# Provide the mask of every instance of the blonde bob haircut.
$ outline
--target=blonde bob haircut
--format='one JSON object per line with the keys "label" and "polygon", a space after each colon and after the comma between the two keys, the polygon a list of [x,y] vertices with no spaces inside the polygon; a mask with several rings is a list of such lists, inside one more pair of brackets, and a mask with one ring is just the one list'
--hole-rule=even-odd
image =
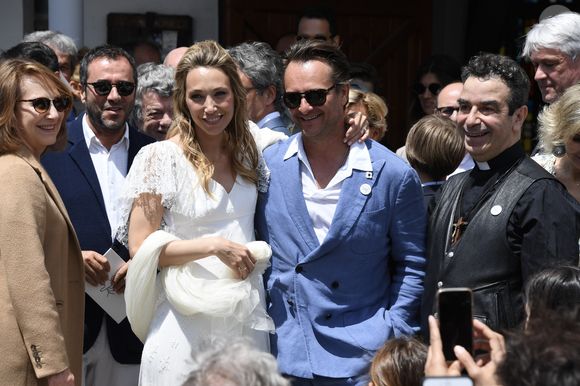
{"label": "blonde bob haircut", "polygon": [[371,138],[380,141],[384,136],[387,130],[387,123],[386,119],[388,112],[388,107],[382,98],[378,95],[372,92],[364,92],[351,88],[349,91],[349,103],[348,108],[352,105],[361,104],[364,106],[367,112],[367,116],[369,127],[371,131]]}
{"label": "blonde bob haircut", "polygon": [[199,67],[215,68],[223,72],[229,79],[234,101],[234,114],[231,121],[225,129],[225,146],[231,157],[234,171],[239,175],[248,179],[256,184],[257,180],[258,152],[255,142],[249,130],[248,123],[246,101],[246,92],[240,80],[235,63],[226,50],[213,40],[199,42],[191,46],[185,53],[178,65],[176,71],[173,97],[174,105],[174,121],[167,135],[167,139],[179,134],[185,155],[194,166],[201,181],[203,189],[211,196],[209,189],[209,182],[214,172],[214,166],[207,158],[203,152],[196,136],[193,120],[186,103],[187,99],[186,78],[190,71]]}
{"label": "blonde bob haircut", "polygon": [[[72,102],[72,93],[51,70],[39,63],[32,61],[21,59],[6,59],[0,62],[0,154],[13,153],[20,149],[25,143],[18,125],[15,112],[17,107],[18,101],[22,98],[21,93],[21,82],[26,77],[35,78],[47,89],[62,97],[68,97]],[[48,147],[47,150],[62,150],[66,144],[66,118],[69,114],[72,108],[72,103],[63,111],[63,118],[57,138],[56,143]]]}
{"label": "blonde bob haircut", "polygon": [[580,133],[580,83],[570,87],[559,97],[557,101],[546,107],[538,116],[540,142],[543,144],[545,152],[550,153],[556,144],[564,144],[569,140]]}
{"label": "blonde bob haircut", "polygon": [[458,167],[465,155],[465,150],[463,138],[456,128],[455,123],[447,117],[433,114],[421,118],[410,130],[407,137],[405,147],[407,159],[410,165],[417,171],[426,174],[434,180],[439,181],[443,180]]}

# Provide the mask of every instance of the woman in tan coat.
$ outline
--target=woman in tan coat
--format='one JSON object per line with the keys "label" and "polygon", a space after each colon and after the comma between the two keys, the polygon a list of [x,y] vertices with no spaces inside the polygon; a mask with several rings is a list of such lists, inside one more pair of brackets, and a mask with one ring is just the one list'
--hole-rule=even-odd
{"label": "woman in tan coat", "polygon": [[47,149],[66,141],[65,118],[71,110],[72,95],[56,76],[42,65],[17,59],[0,62],[0,306],[0,385],[79,385],[81,378],[84,300],[84,274],[80,249],[66,210],[56,189],[38,160]]}

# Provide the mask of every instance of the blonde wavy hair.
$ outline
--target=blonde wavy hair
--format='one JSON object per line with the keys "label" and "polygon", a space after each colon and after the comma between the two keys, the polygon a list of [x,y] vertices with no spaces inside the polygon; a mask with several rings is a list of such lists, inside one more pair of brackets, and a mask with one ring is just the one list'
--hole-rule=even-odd
{"label": "blonde wavy hair", "polygon": [[[42,83],[46,89],[55,92],[57,95],[69,98],[72,101],[72,93],[60,80],[57,76],[42,64],[32,61],[21,59],[6,59],[0,63],[0,114],[0,154],[11,153],[16,152],[20,147],[24,145],[24,140],[21,134],[21,130],[17,129],[17,122],[15,113],[18,100],[21,99],[21,90],[20,88],[23,77],[29,77],[34,78]],[[62,112],[63,116],[59,132],[57,135],[56,143],[48,147],[47,150],[60,150],[64,148],[66,144],[67,133],[66,128],[66,118],[69,114],[72,108],[72,102],[68,107]]]}
{"label": "blonde wavy hair", "polygon": [[387,130],[387,123],[386,119],[388,112],[388,108],[384,100],[378,95],[372,92],[364,92],[351,88],[349,91],[349,102],[347,108],[349,108],[353,105],[360,104],[365,107],[366,111],[368,112],[367,117],[372,139],[379,141],[383,138]]}
{"label": "blonde wavy hair", "polygon": [[186,79],[189,72],[198,67],[207,67],[221,70],[229,79],[234,99],[234,114],[232,119],[225,130],[225,146],[231,156],[233,169],[239,175],[257,184],[258,179],[257,170],[259,156],[255,142],[249,130],[248,123],[246,100],[246,92],[239,78],[236,64],[224,48],[214,41],[200,41],[191,46],[185,53],[176,70],[173,96],[174,106],[174,120],[172,126],[167,135],[167,139],[178,134],[186,156],[194,166],[206,193],[211,196],[209,189],[209,182],[214,172],[214,166],[207,158],[203,152],[196,136],[193,121],[186,102],[187,98]]}
{"label": "blonde wavy hair", "polygon": [[570,87],[562,94],[558,100],[545,108],[538,116],[540,142],[543,144],[545,152],[550,153],[556,144],[565,144],[565,142],[580,133],[580,83]]}

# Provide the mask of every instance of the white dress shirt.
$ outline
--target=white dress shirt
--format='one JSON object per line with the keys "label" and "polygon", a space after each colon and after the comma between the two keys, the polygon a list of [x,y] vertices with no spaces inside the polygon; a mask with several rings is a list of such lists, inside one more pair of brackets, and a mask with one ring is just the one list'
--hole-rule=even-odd
{"label": "white dress shirt", "polygon": [[319,188],[313,173],[304,149],[301,133],[293,137],[284,157],[285,160],[296,154],[300,162],[301,179],[303,190],[303,194],[308,212],[313,224],[314,230],[320,244],[323,242],[330,228],[335,213],[341,190],[344,180],[352,175],[353,169],[364,171],[372,172],[372,165],[370,155],[366,146],[364,143],[355,142],[351,147],[345,161],[325,188]]}
{"label": "white dress shirt", "polygon": [[127,124],[125,124],[125,129],[124,134],[120,141],[113,145],[109,151],[96,136],[87,121],[88,118],[86,114],[83,118],[83,130],[84,136],[98,179],[106,209],[107,215],[111,228],[111,238],[113,239],[119,225],[120,218],[119,197],[124,185],[125,178],[127,174],[128,162],[129,137]]}

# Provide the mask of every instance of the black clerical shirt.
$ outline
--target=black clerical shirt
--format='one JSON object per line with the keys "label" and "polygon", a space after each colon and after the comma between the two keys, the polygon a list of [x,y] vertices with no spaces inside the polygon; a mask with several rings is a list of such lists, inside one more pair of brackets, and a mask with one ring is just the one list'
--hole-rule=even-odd
{"label": "black clerical shirt", "polygon": [[[521,197],[511,214],[506,231],[510,250],[527,263],[522,265],[522,276],[524,283],[529,275],[545,266],[544,262],[562,259],[564,263],[570,264],[570,256],[578,256],[578,240],[580,236],[580,205],[566,190],[564,186],[555,180],[542,179],[531,185]],[[505,175],[519,164],[526,155],[520,144],[518,142],[493,159],[483,163],[477,163],[471,171],[463,189],[460,210],[454,221],[462,216],[468,221],[475,214],[480,203],[493,194]]]}

